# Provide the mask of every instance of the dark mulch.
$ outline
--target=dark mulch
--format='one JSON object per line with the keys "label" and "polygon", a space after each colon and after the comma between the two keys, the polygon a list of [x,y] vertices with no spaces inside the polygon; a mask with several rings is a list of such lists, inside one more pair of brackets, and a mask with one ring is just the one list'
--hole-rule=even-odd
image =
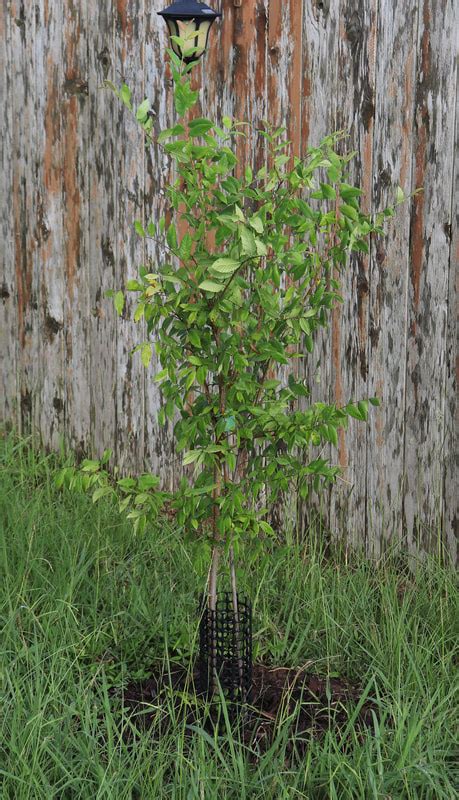
{"label": "dark mulch", "polygon": [[[253,670],[253,684],[250,703],[237,713],[230,706],[231,724],[237,729],[242,741],[258,754],[265,752],[275,737],[279,725],[284,724],[288,717],[289,749],[303,752],[312,736],[318,737],[331,728],[342,733],[351,715],[355,716],[354,727],[361,729],[372,724],[372,711],[376,706],[368,699],[361,703],[361,692],[358,687],[343,679],[322,677],[301,669],[278,668],[255,664]],[[153,668],[150,677],[140,681],[130,683],[122,690],[112,691],[112,701],[122,706],[129,714],[133,728],[126,736],[133,738],[133,730],[149,730],[154,738],[165,734],[178,721],[184,722],[191,737],[197,728],[213,733],[217,724],[222,732],[227,724],[218,701],[209,704],[204,693],[196,688],[199,683],[197,673],[178,664],[171,664],[168,669]]]}

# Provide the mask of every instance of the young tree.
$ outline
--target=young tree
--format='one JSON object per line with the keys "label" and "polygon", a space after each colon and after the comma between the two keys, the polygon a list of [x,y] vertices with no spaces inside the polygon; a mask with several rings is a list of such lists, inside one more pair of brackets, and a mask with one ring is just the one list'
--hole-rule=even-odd
{"label": "young tree", "polygon": [[[340,155],[337,148],[344,138],[342,132],[327,137],[303,159],[293,157],[284,129],[265,123],[262,129],[225,118],[220,126],[206,118],[185,119],[199,96],[191,87],[189,73],[194,64],[185,64],[169,49],[174,85],[175,107],[180,120],[173,128],[161,132],[156,140],[174,161],[177,175],[166,191],[173,214],[171,221],[136,225],[138,235],[162,240],[168,256],[151,273],[141,268],[139,281],[129,281],[126,288],[138,296],[134,320],[146,319],[149,340],[137,346],[147,367],[154,347],[163,369],[156,376],[165,399],[160,421],[179,415],[174,427],[178,451],[184,451],[183,463],[196,466],[193,483],[184,480],[174,498],[179,523],[212,545],[208,606],[215,610],[219,561],[223,547],[228,547],[231,557],[240,540],[273,533],[265,515],[279,493],[292,485],[305,497],[311,480],[314,486],[334,480],[339,470],[322,455],[311,460],[311,446],[337,445],[339,429],[347,426],[348,417],[367,420],[368,402],[364,400],[341,407],[324,403],[307,403],[308,387],[290,371],[286,383],[276,378],[275,368],[309,356],[317,329],[326,326],[332,307],[343,299],[339,296],[339,275],[346,266],[350,251],[367,251],[370,234],[383,232],[382,221],[394,211],[388,208],[374,219],[360,210],[360,189],[347,182],[348,164],[354,154]],[[238,135],[263,140],[267,165],[254,173],[250,166],[238,177],[233,142]],[[135,113],[149,140],[154,139],[149,100],[144,100]],[[117,93],[132,111],[130,91],[124,85]],[[304,398],[304,410],[291,410],[297,398]],[[179,238],[178,221],[186,222],[186,232]],[[265,499],[262,509],[258,504],[263,491]]]}
{"label": "young tree", "polygon": [[[152,270],[141,266],[138,280],[129,280],[126,289],[137,296],[134,321],[145,320],[148,338],[136,347],[146,368],[155,349],[163,369],[156,375],[165,402],[159,413],[160,421],[175,419],[174,434],[185,465],[194,465],[194,479],[184,479],[170,500],[176,510],[178,523],[210,554],[208,608],[215,612],[220,559],[225,549],[229,552],[234,609],[237,621],[237,597],[234,560],[240,541],[273,534],[267,516],[279,493],[293,487],[305,498],[310,487],[334,481],[339,471],[321,451],[327,444],[337,445],[339,429],[346,428],[349,417],[367,420],[369,402],[364,399],[344,405],[310,402],[308,388],[291,367],[295,361],[307,359],[313,350],[315,332],[327,325],[332,308],[340,302],[339,279],[353,250],[367,252],[370,235],[383,233],[383,218],[394,214],[391,207],[372,217],[360,210],[361,189],[349,183],[348,166],[354,154],[341,154],[343,133],[329,135],[302,159],[294,156],[284,130],[265,123],[261,128],[224,118],[220,125],[210,119],[187,117],[198,97],[189,80],[193,65],[184,63],[169,49],[178,123],[155,137],[148,98],[134,111],[129,87],[109,85],[140,122],[149,145],[154,139],[175,164],[175,178],[166,189],[172,215],[157,222],[135,222],[137,234],[160,242],[166,255]],[[153,482],[140,486],[132,479],[121,479],[122,505],[138,525],[144,523],[151,503],[155,509],[166,496],[150,491]],[[265,150],[265,166],[255,172],[247,165],[241,176],[233,145],[237,136],[254,137]],[[95,461],[85,463],[97,484],[97,497],[110,492]],[[117,291],[114,303],[121,314],[124,294]],[[289,379],[281,381],[275,371],[284,366]],[[397,203],[404,199],[399,189]]]}

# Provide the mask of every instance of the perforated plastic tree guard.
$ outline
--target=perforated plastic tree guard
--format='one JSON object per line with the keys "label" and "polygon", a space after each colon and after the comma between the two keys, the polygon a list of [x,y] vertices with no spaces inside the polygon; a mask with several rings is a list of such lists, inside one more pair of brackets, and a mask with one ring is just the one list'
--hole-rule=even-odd
{"label": "perforated plastic tree guard", "polygon": [[199,677],[202,689],[212,695],[216,688],[221,689],[227,701],[235,705],[249,702],[252,680],[252,608],[249,599],[237,595],[238,608],[236,617],[231,592],[224,592],[218,594],[216,611],[210,610],[205,601],[201,603],[200,614],[200,632]]}

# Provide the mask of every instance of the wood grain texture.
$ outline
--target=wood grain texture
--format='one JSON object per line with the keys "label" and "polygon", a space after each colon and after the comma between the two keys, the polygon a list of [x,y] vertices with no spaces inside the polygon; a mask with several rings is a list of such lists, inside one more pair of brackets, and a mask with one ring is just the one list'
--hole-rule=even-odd
{"label": "wood grain texture", "polygon": [[17,373],[18,339],[17,283],[15,273],[15,249],[14,238],[15,234],[12,198],[13,186],[13,88],[14,78],[8,66],[12,63],[12,26],[14,22],[11,15],[10,2],[4,2],[0,9],[0,54],[3,79],[0,86],[0,102],[4,112],[0,150],[0,191],[2,250],[0,284],[1,297],[0,308],[0,418],[4,424],[17,425],[18,397]]}
{"label": "wood grain texture", "polygon": [[[172,94],[168,90],[171,80],[162,55],[168,45],[166,31],[166,26],[156,13],[164,6],[159,0],[155,0],[149,7],[145,17],[145,94],[149,97],[154,113],[154,129],[156,137],[164,128],[171,127],[174,118],[173,111]],[[172,425],[169,421],[162,427],[158,422],[158,412],[162,404],[162,398],[158,385],[154,381],[154,376],[161,368],[156,354],[154,353],[150,370],[144,371],[145,413],[145,463],[148,469],[161,476],[163,488],[171,490],[176,482],[178,470],[175,458]],[[166,213],[165,185],[172,176],[170,159],[166,155],[161,147],[156,144],[145,150],[145,160],[144,181],[145,203],[144,212],[146,221],[152,220],[156,222]],[[161,264],[166,257],[166,251],[158,241],[147,240],[145,254],[155,273],[157,264]]]}
{"label": "wood grain texture", "polygon": [[91,378],[90,351],[87,345],[89,339],[90,317],[89,241],[90,233],[90,223],[89,162],[87,156],[89,145],[89,96],[87,46],[88,26],[88,7],[75,0],[70,0],[63,24],[63,91],[61,111],[63,160],[62,204],[63,208],[65,294],[64,317],[65,357],[65,377],[64,421],[67,439],[71,448],[83,453],[90,438],[90,384]]}
{"label": "wood grain texture", "polygon": [[[304,2],[302,44],[303,58],[301,122],[302,126],[301,145],[303,157],[307,154],[307,147],[316,147],[326,135],[337,130],[338,74],[338,58],[340,7],[340,0],[332,0],[328,3],[312,2]],[[303,360],[301,367],[302,373],[310,392],[310,397],[307,402],[331,402],[333,397],[332,388],[331,354],[332,331],[330,326],[317,333],[312,354]],[[311,493],[307,501],[299,501],[299,518],[304,535],[308,535],[308,530],[316,524],[316,518],[318,513],[323,526],[330,527],[330,492],[324,492],[321,496]],[[331,456],[331,447],[327,446],[323,452],[325,456]]]}
{"label": "wood grain texture", "polygon": [[456,62],[455,83],[456,103],[455,108],[455,134],[452,142],[453,156],[451,208],[451,238],[449,260],[449,280],[448,319],[446,349],[446,378],[444,390],[445,409],[444,413],[445,425],[444,439],[445,445],[445,479],[443,503],[444,513],[443,523],[444,539],[442,543],[446,553],[455,564],[458,559],[458,503],[457,478],[458,472],[457,433],[459,429],[459,410],[457,402],[457,396],[459,369],[458,339],[459,299],[459,132],[459,90],[458,67]]}
{"label": "wood grain texture", "polygon": [[[356,150],[360,157],[352,161],[350,167],[350,180],[363,188],[362,206],[367,213],[373,212],[371,195],[373,163],[374,106],[377,35],[377,0],[343,0],[340,6],[340,27],[338,53],[337,129],[349,131],[349,139],[344,143],[347,149]],[[332,313],[331,380],[333,397],[339,406],[368,396],[368,358],[367,354],[368,330],[369,258],[363,254],[353,254],[341,277],[341,292],[346,301]],[[346,435],[342,431],[339,437],[338,461],[343,471],[343,479],[331,493],[330,504],[330,526],[334,535],[343,534],[350,543],[364,547],[367,527],[366,512],[366,482],[367,478],[366,425],[352,420]]]}
{"label": "wood grain texture", "polygon": [[413,187],[422,186],[424,191],[415,198],[412,208],[410,239],[410,276],[408,296],[405,425],[405,473],[404,520],[409,550],[438,549],[442,517],[445,452],[445,414],[444,391],[446,376],[446,347],[451,210],[452,146],[454,135],[454,62],[457,30],[455,6],[451,0],[424,0],[419,6],[418,36],[413,141]]}
{"label": "wood grain texture", "polygon": [[[387,237],[372,242],[369,275],[369,309],[367,350],[368,366],[368,395],[380,397],[382,406],[372,413],[372,420],[367,430],[367,491],[366,503],[368,552],[378,556],[388,543],[392,544],[403,535],[400,511],[403,492],[403,451],[406,344],[406,313],[409,265],[409,250],[405,244],[409,240],[410,212],[409,203],[398,208],[396,219],[389,224]],[[375,86],[374,162],[372,173],[372,196],[374,210],[378,211],[394,202],[394,187],[399,184],[407,196],[412,188],[412,149],[411,134],[414,120],[416,55],[417,45],[417,0],[411,0],[403,6],[388,2],[380,3],[378,11],[378,35]]]}
{"label": "wood grain texture", "polygon": [[116,216],[117,188],[115,165],[115,156],[118,146],[118,137],[115,123],[118,104],[113,94],[107,89],[102,88],[104,80],[115,75],[116,61],[114,49],[114,28],[115,24],[114,1],[108,0],[91,8],[91,35],[88,31],[88,68],[89,140],[88,156],[89,170],[89,282],[90,308],[88,348],[91,356],[90,417],[91,433],[89,447],[95,455],[100,456],[105,449],[115,449],[116,415],[116,333],[118,324],[112,303],[105,296],[106,291],[116,288],[115,262],[117,221]]}
{"label": "wood grain texture", "polygon": [[[116,208],[117,228],[115,259],[117,289],[122,288],[126,280],[137,276],[139,268],[144,262],[145,250],[143,240],[133,231],[133,222],[137,219],[143,221],[144,177],[144,158],[143,135],[134,117],[119,104],[116,117],[117,135],[116,158],[117,202]],[[122,472],[132,472],[144,459],[145,403],[143,367],[139,359],[131,357],[131,352],[139,339],[139,326],[132,321],[133,300],[128,296],[123,314],[117,325],[116,432],[116,460]],[[115,11],[115,53],[122,80],[133,90],[133,102],[136,107],[144,98],[144,66],[143,62],[145,9],[144,0],[117,0]]]}
{"label": "wood grain texture", "polygon": [[[303,155],[331,130],[349,129],[348,146],[358,151],[351,178],[363,185],[366,209],[378,210],[391,200],[399,183],[407,193],[422,185],[425,191],[400,208],[384,239],[372,241],[369,257],[352,259],[343,281],[344,302],[301,369],[314,399],[344,402],[377,394],[384,404],[372,412],[367,427],[354,421],[334,457],[342,464],[344,480],[325,497],[312,499],[299,511],[306,526],[313,503],[320,504],[324,520],[333,531],[377,557],[396,542],[413,552],[441,549],[456,558],[454,441],[456,371],[455,310],[458,239],[452,179],[457,169],[454,146],[456,72],[454,68],[457,7],[451,0],[245,0],[237,7],[232,0],[214,0],[225,17],[211,29],[211,48],[193,79],[201,83],[200,112],[219,118],[225,115],[286,125],[296,152]],[[120,321],[104,292],[121,287],[143,262],[154,264],[165,257],[157,242],[140,240],[133,231],[134,219],[155,219],[167,212],[164,191],[171,167],[158,146],[145,150],[141,131],[109,91],[100,88],[105,78],[133,86],[136,104],[149,95],[154,112],[156,133],[174,120],[169,72],[165,59],[166,27],[156,13],[164,4],[159,0],[116,0],[76,2],[4,0],[0,16],[5,81],[3,85],[2,166],[2,365],[0,410],[3,419],[25,432],[36,430],[47,447],[57,447],[62,435],[73,448],[98,455],[109,446],[123,471],[150,469],[161,474],[163,486],[172,487],[183,472],[173,446],[172,425],[161,429],[156,420],[162,397],[151,378],[159,366],[154,358],[149,374],[129,352],[144,334],[130,319],[131,302]],[[238,152],[242,164],[262,165],[263,149],[241,141]],[[283,506],[275,511],[282,523]]]}

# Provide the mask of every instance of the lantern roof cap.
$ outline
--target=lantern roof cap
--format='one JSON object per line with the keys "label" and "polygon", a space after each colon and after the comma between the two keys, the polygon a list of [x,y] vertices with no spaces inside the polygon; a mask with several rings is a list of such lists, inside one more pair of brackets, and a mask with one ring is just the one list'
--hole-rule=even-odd
{"label": "lantern roof cap", "polygon": [[180,19],[185,20],[198,18],[203,19],[214,20],[223,15],[201,2],[197,2],[197,0],[177,0],[163,10],[157,13],[165,18]]}

